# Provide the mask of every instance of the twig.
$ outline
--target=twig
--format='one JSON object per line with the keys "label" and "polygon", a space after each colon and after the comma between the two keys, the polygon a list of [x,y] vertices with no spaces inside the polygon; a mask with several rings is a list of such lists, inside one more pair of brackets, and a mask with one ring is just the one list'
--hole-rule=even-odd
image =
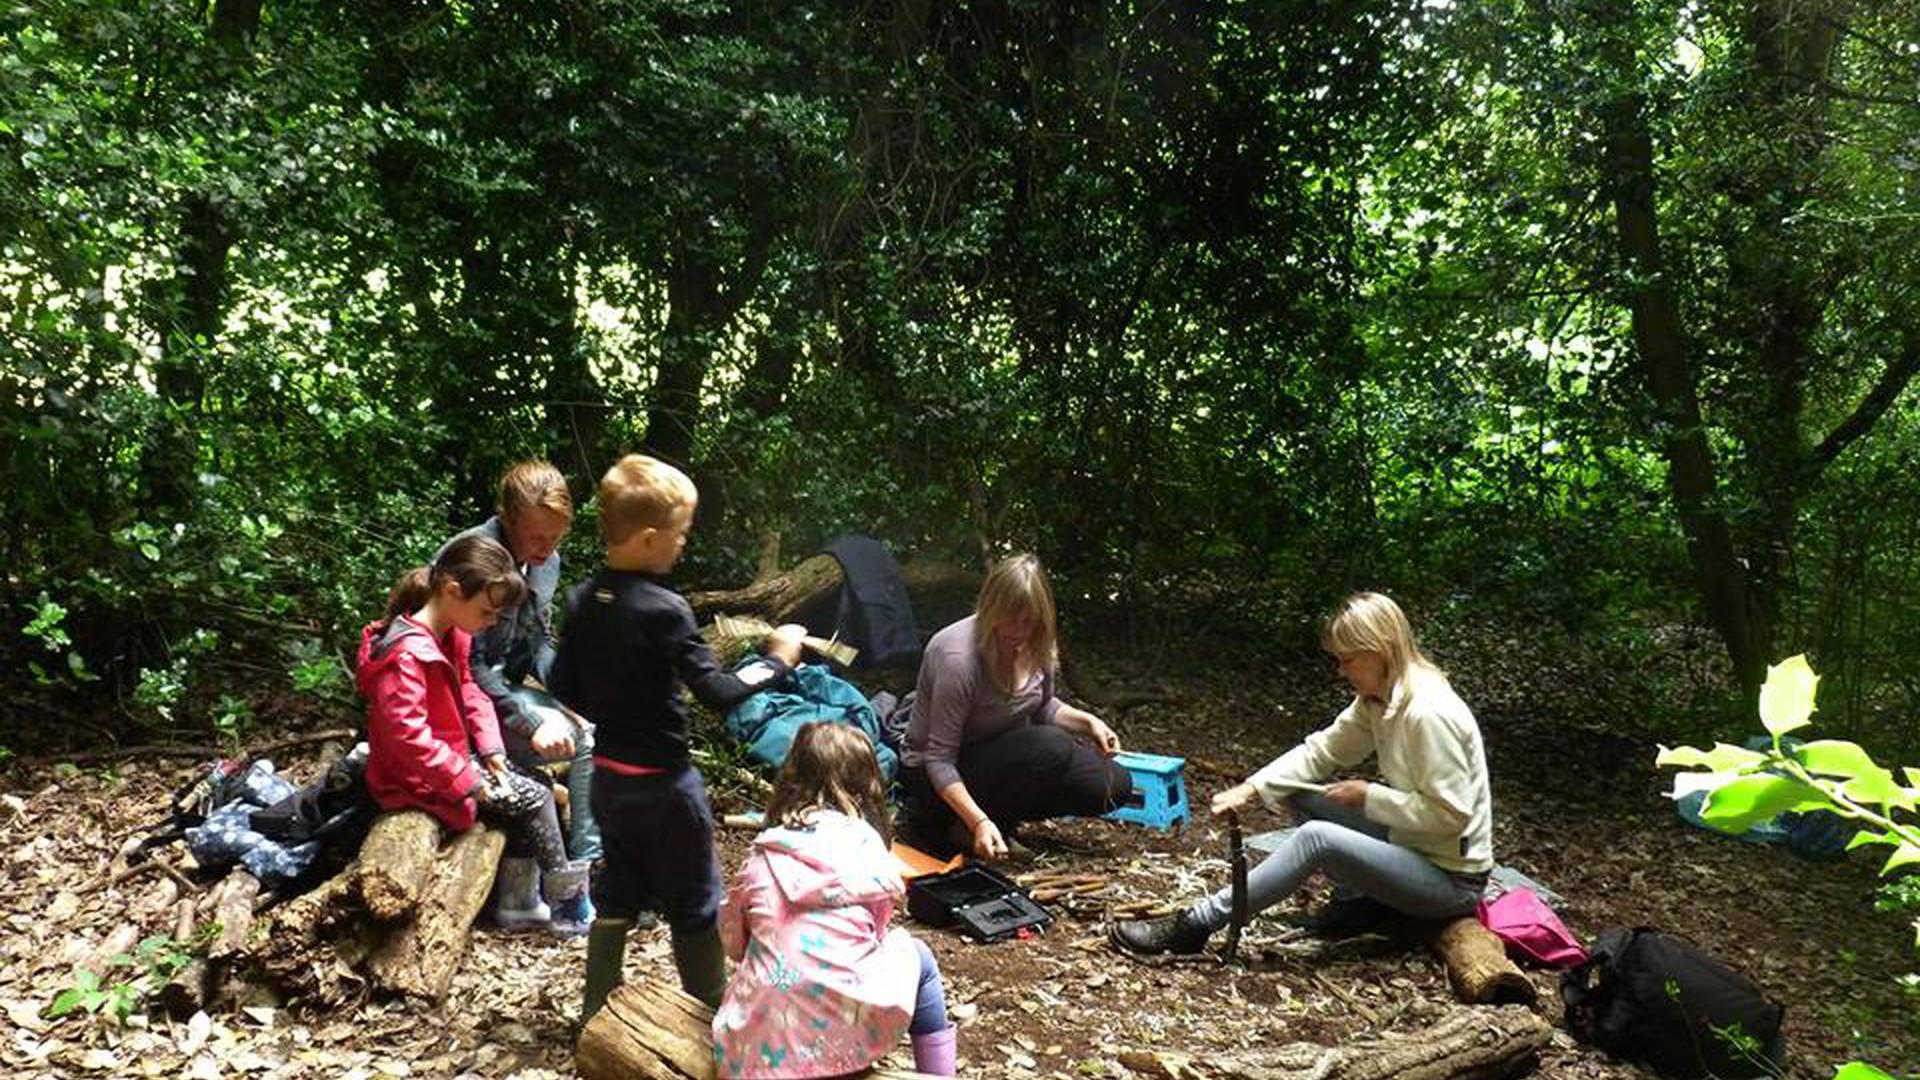
{"label": "twig", "polygon": [[[106,760],[120,760],[137,757],[221,757],[227,754],[226,748],[204,744],[143,744],[134,746],[69,754],[42,755],[21,760],[26,764],[35,766],[57,763],[79,763]],[[266,744],[246,753],[245,757],[254,758],[267,756],[284,750],[333,739],[354,738],[356,731],[343,728],[291,737]]]}
{"label": "twig", "polygon": [[1309,973],[1311,979],[1340,999],[1353,1010],[1358,1013],[1371,1025],[1377,1026],[1379,1022],[1378,1015],[1356,997],[1334,982],[1315,970]]}

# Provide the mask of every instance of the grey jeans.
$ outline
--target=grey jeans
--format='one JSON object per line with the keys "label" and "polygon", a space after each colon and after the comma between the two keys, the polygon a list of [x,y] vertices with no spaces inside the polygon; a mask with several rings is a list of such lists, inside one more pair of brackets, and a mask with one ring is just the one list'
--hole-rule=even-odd
{"label": "grey jeans", "polygon": [[[1484,875],[1454,874],[1438,867],[1421,854],[1387,840],[1388,827],[1368,821],[1360,812],[1340,806],[1319,793],[1301,792],[1288,800],[1300,824],[1278,850],[1248,872],[1248,906],[1250,915],[1279,903],[1299,888],[1318,869],[1334,880],[1338,892],[1366,895],[1402,913],[1418,918],[1450,918],[1474,912],[1484,884]],[[1200,901],[1189,910],[1189,916],[1217,930],[1231,922],[1231,891],[1228,887]]]}
{"label": "grey jeans", "polygon": [[[573,859],[594,860],[602,856],[602,840],[591,806],[594,742],[592,726],[574,724],[575,751],[568,768],[567,780],[570,833],[568,840],[569,853]],[[502,737],[509,759],[527,769],[538,769],[546,763],[533,749],[530,738],[503,726]],[[555,717],[566,719],[557,702],[545,692],[526,687],[516,687],[508,691],[521,700],[528,712],[542,721]]]}

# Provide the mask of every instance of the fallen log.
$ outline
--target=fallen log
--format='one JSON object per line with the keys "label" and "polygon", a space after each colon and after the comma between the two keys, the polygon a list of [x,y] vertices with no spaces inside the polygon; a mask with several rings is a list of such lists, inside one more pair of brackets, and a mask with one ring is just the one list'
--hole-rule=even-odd
{"label": "fallen log", "polygon": [[479,826],[454,836],[441,852],[429,880],[424,884],[414,916],[383,942],[371,956],[367,967],[377,987],[439,1002],[444,998],[467,951],[472,924],[488,897],[505,843],[504,833]]}
{"label": "fallen log", "polygon": [[255,899],[260,895],[260,882],[248,871],[236,868],[229,873],[220,889],[213,914],[219,929],[208,951],[209,959],[220,960],[245,952],[253,927]]}
{"label": "fallen log", "polygon": [[503,834],[482,826],[449,837],[443,848],[441,827],[428,815],[406,810],[380,816],[354,862],[315,889],[279,907],[252,958],[286,996],[317,1004],[346,1004],[377,988],[435,1000],[442,999],[467,951],[472,922],[487,898],[505,841]]}
{"label": "fallen log", "polygon": [[382,814],[374,821],[356,859],[354,879],[361,900],[369,914],[381,921],[398,919],[414,910],[439,855],[441,823],[423,811],[412,810]]}
{"label": "fallen log", "polygon": [[[713,1010],[684,992],[661,981],[649,979],[617,986],[603,1008],[586,1024],[576,1045],[574,1065],[583,1080],[707,1080],[716,1076],[711,1037]],[[875,1080],[912,1080],[926,1074],[881,1068],[853,1074]]]}
{"label": "fallen log", "polygon": [[366,979],[358,969],[378,939],[376,925],[359,911],[355,869],[351,866],[318,887],[278,908],[255,957],[262,970],[291,997],[317,1004],[337,1004],[357,1000],[365,993]]}
{"label": "fallen log", "polygon": [[1152,1051],[1132,1051],[1119,1054],[1120,1063],[1137,1072],[1164,1077],[1216,1077],[1226,1080],[1497,1080],[1530,1068],[1539,1050],[1547,1044],[1553,1030],[1543,1019],[1521,1005],[1492,1008],[1455,1007],[1434,1024],[1420,1030],[1363,1035],[1334,1048],[1301,1042],[1270,1049],[1245,1051],[1215,1056],[1191,1056]]}
{"label": "fallen log", "polygon": [[160,991],[160,1002],[169,1016],[176,1020],[186,1020],[195,1013],[207,1010],[215,985],[214,962],[202,957],[195,957],[177,971]]}
{"label": "fallen log", "polygon": [[755,613],[776,624],[791,621],[792,616],[811,602],[840,587],[845,578],[839,562],[830,555],[819,554],[802,561],[787,571],[753,583],[740,589],[688,593],[687,600],[697,617],[704,621],[718,613]]}
{"label": "fallen log", "polygon": [[1533,1005],[1538,997],[1538,988],[1507,956],[1503,943],[1474,917],[1466,916],[1448,922],[1433,929],[1427,944],[1447,968],[1450,983],[1460,1001],[1467,1004],[1508,1004]]}
{"label": "fallen log", "polygon": [[77,971],[86,971],[104,983],[106,974],[114,964],[115,958],[130,955],[140,939],[140,927],[136,923],[128,922],[120,925],[111,931],[75,965]]}

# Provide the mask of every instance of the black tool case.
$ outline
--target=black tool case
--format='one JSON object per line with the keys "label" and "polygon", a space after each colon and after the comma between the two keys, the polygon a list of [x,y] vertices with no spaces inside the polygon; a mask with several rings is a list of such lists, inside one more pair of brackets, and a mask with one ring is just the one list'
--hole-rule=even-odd
{"label": "black tool case", "polygon": [[946,873],[917,877],[908,885],[907,912],[916,921],[933,927],[955,927],[979,942],[994,942],[1019,935],[1024,930],[1040,931],[1052,923],[1052,916],[1019,886],[988,866],[968,865]]}

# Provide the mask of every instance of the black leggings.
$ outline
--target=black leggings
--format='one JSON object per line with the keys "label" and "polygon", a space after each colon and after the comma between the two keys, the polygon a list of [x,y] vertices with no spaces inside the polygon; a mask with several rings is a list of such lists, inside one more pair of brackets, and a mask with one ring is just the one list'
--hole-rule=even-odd
{"label": "black leggings", "polygon": [[562,870],[569,864],[558,821],[551,783],[511,765],[495,782],[500,794],[478,806],[479,818],[505,833],[507,856],[535,858],[543,872]]}
{"label": "black leggings", "polygon": [[[961,779],[980,808],[1009,836],[1018,823],[1064,816],[1098,816],[1126,803],[1132,794],[1131,776],[1124,767],[1054,724],[1035,724],[1016,728],[989,739],[962,746],[957,764]],[[956,816],[930,784],[924,768],[913,767],[902,770],[904,794],[915,834],[922,838],[942,836]]]}

